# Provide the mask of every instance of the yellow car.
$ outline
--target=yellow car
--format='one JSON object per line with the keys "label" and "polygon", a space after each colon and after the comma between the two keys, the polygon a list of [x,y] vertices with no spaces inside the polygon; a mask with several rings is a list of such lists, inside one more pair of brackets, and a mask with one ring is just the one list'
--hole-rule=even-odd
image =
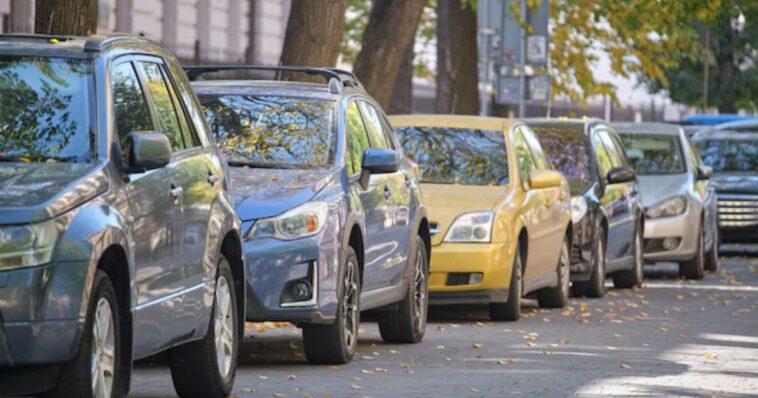
{"label": "yellow car", "polygon": [[536,291],[540,307],[564,307],[569,297],[569,268],[572,231],[569,187],[565,178],[555,171],[533,132],[521,121],[485,117],[440,115],[391,116],[390,121],[406,154],[418,164],[424,201],[428,209],[432,238],[432,252],[430,270],[430,302],[434,304],[489,304],[491,319],[496,320],[517,320],[520,316],[520,302],[523,295]]}

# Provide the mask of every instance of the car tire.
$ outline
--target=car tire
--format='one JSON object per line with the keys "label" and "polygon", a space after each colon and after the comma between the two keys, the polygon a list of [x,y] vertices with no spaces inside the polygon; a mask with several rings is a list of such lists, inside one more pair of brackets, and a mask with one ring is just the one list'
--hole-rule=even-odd
{"label": "car tire", "polygon": [[120,342],[119,316],[116,295],[110,279],[102,270],[97,270],[95,274],[92,295],[88,308],[86,321],[76,357],[72,362],[63,365],[60,373],[58,382],[54,389],[42,396],[56,397],[109,398],[118,396],[117,379],[121,351]]}
{"label": "car tire", "polygon": [[718,229],[716,226],[714,234],[712,248],[706,253],[705,258],[705,270],[709,271],[714,272],[718,270],[720,264],[719,255],[719,241],[720,239]]}
{"label": "car tire", "polygon": [[614,272],[613,277],[614,288],[619,289],[628,289],[642,286],[644,279],[644,259],[643,236],[642,228],[637,228],[634,239],[634,255],[633,266],[631,269]]}
{"label": "car tire", "polygon": [[226,397],[231,393],[236,372],[239,341],[239,321],[233,275],[227,259],[223,257],[219,261],[216,279],[212,311],[207,333],[202,339],[178,346],[170,350],[169,355],[170,368],[175,390],[179,397],[202,397],[217,398]]}
{"label": "car tire", "polygon": [[604,297],[606,276],[605,271],[606,256],[605,247],[605,235],[602,231],[593,248],[593,259],[592,272],[589,280],[583,281],[573,282],[572,287],[572,292],[574,296],[579,297],[600,298]]}
{"label": "car tire", "polygon": [[570,255],[568,239],[565,239],[562,245],[556,271],[558,275],[558,285],[554,287],[543,288],[537,291],[537,299],[540,307],[547,308],[564,308],[568,302],[570,290]]}
{"label": "car tire", "polygon": [[704,237],[704,232],[702,228],[698,235],[698,239],[695,256],[692,260],[681,262],[679,265],[679,272],[680,276],[690,279],[700,280],[704,278],[705,274],[705,267],[706,259]]}
{"label": "car tire", "polygon": [[310,362],[321,364],[344,364],[350,362],[356,351],[360,318],[360,299],[361,283],[359,262],[356,252],[352,247],[348,247],[338,289],[338,302],[336,319],[334,323],[329,325],[307,324],[303,326],[303,343],[306,356]]}
{"label": "car tire", "polygon": [[406,297],[399,303],[397,309],[380,312],[377,320],[381,336],[384,341],[390,343],[401,343],[410,344],[420,342],[424,336],[427,322],[429,293],[428,288],[428,275],[429,263],[425,244],[421,236],[416,236],[416,248],[412,263],[412,275]]}
{"label": "car tire", "polygon": [[521,249],[519,244],[517,244],[512,265],[511,278],[509,286],[508,297],[507,301],[503,303],[498,302],[489,304],[489,313],[491,321],[515,321],[519,320],[521,312],[521,301],[523,293],[522,272],[522,262]]}

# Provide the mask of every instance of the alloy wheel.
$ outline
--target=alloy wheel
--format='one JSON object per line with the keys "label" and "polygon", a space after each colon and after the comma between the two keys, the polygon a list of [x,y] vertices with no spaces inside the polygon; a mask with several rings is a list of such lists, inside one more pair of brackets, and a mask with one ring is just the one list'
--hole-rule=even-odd
{"label": "alloy wheel", "polygon": [[570,276],[569,267],[570,261],[569,257],[568,248],[566,244],[564,244],[561,253],[559,271],[560,284],[561,292],[565,297],[569,297],[570,285]]}
{"label": "alloy wheel", "polygon": [[91,380],[93,397],[98,398],[110,398],[112,395],[115,376],[115,335],[113,313],[110,302],[105,298],[101,296],[96,305],[92,328],[93,338],[92,342],[91,365]]}
{"label": "alloy wheel", "polygon": [[414,295],[414,326],[418,332],[424,330],[426,322],[427,302],[427,278],[424,263],[424,253],[420,247],[417,251],[414,269],[414,279],[413,283]]}
{"label": "alloy wheel", "polygon": [[234,318],[230,285],[225,277],[223,275],[217,280],[214,314],[214,332],[217,364],[220,375],[223,379],[227,379],[232,368],[232,364],[234,345]]}
{"label": "alloy wheel", "polygon": [[352,258],[346,265],[344,282],[343,299],[343,311],[346,346],[351,353],[357,341],[358,325],[358,286],[355,281],[356,265]]}

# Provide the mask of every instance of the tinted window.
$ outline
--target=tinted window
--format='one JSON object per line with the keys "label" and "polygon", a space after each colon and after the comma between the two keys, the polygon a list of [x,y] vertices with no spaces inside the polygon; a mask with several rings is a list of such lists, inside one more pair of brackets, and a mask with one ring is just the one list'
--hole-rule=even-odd
{"label": "tinted window", "polygon": [[508,181],[508,166],[507,153],[503,133],[499,131],[424,127],[402,127],[394,130],[406,154],[419,164],[422,182],[435,183],[453,183],[471,185],[506,185]]}
{"label": "tinted window", "polygon": [[530,172],[535,169],[535,164],[530,150],[525,138],[521,132],[521,130],[517,130],[514,135],[515,139],[514,144],[518,162],[520,175],[522,180],[526,181],[529,177]]}
{"label": "tinted window", "polygon": [[360,103],[360,107],[363,113],[366,128],[369,136],[371,147],[376,148],[389,148],[380,118],[379,114],[373,106],[365,102],[361,101]]}
{"label": "tinted window", "polygon": [[125,62],[114,67],[111,74],[112,80],[112,88],[116,125],[119,136],[122,143],[127,135],[132,132],[141,131],[150,131],[154,130],[150,116],[147,103],[135,71],[131,63]]}
{"label": "tinted window", "polygon": [[700,141],[696,143],[697,148],[702,159],[705,164],[713,168],[714,172],[727,172],[748,173],[755,174],[758,169],[758,141],[752,140],[718,140],[717,139]]}
{"label": "tinted window", "polygon": [[29,162],[38,162],[51,160],[62,161],[87,161],[93,157],[94,138],[91,121],[91,99],[92,69],[90,61],[85,61],[56,58],[0,56],[0,152],[0,157],[13,160],[21,160]]}
{"label": "tinted window", "polygon": [[172,150],[181,150],[191,145],[187,145],[184,141],[173,99],[172,99],[159,65],[155,63],[151,63],[141,62],[140,64],[144,72],[148,88],[153,101],[157,118],[160,125],[160,130],[167,135],[172,145]]}
{"label": "tinted window", "polygon": [[348,153],[346,159],[349,174],[357,173],[361,171],[362,155],[370,146],[364,122],[356,102],[351,102],[348,107],[346,116],[347,128],[347,139]]}
{"label": "tinted window", "polygon": [[685,173],[685,165],[683,159],[683,154],[678,137],[670,135],[640,134],[623,134],[622,139],[626,147],[626,151],[632,168],[640,175],[655,175],[678,174]]}
{"label": "tinted window", "polygon": [[334,105],[333,101],[276,96],[234,95],[202,95],[200,99],[205,110],[206,117],[218,144],[226,154],[229,161],[244,163],[256,166],[311,168],[324,167],[332,162],[335,144],[333,128],[333,109]]}
{"label": "tinted window", "polygon": [[576,125],[574,126],[532,126],[532,130],[536,132],[541,143],[555,169],[562,173],[568,181],[573,195],[577,195],[587,191],[595,179],[594,173],[591,164],[590,151],[588,145],[588,139],[584,131],[584,125]]}

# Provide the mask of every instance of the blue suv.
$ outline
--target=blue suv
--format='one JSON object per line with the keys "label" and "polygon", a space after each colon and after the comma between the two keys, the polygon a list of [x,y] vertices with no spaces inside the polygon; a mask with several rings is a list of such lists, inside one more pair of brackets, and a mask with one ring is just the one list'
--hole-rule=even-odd
{"label": "blue suv", "polygon": [[429,227],[413,163],[406,159],[383,112],[352,74],[334,69],[238,66],[186,67],[192,81],[211,72],[241,73],[272,71],[287,78],[304,73],[308,79],[324,79],[327,84],[249,79],[196,81],[194,85],[214,135],[229,162],[234,186],[234,203],[244,231],[243,251],[247,262],[247,321],[291,321],[302,328],[306,357],[313,363],[349,363],[356,349],[361,311],[375,310],[382,338],[389,342],[412,343],[420,341],[426,328],[430,242]]}

